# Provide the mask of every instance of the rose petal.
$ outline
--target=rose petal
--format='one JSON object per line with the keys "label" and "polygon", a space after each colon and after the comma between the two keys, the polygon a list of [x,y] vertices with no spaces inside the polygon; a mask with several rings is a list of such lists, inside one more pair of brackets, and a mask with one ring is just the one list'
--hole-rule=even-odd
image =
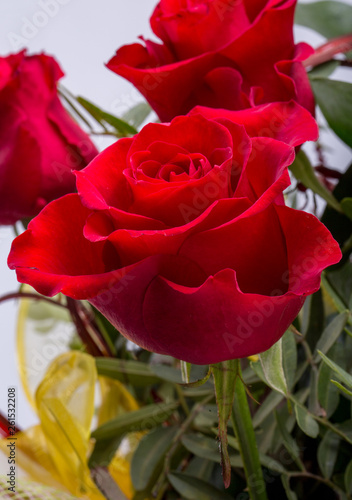
{"label": "rose petal", "polygon": [[[150,21],[153,32],[168,46],[172,48],[181,60],[199,55],[206,51],[216,50],[226,45],[248,28],[249,24],[243,2],[231,0],[215,0],[211,2],[196,2],[192,7],[192,2],[187,2],[187,6],[181,7],[178,1],[175,6],[169,1],[161,0],[155,9]],[[203,33],[207,33],[206,38]]]}
{"label": "rose petal", "polygon": [[236,197],[247,197],[254,203],[264,195],[266,196],[261,201],[267,204],[271,203],[278,197],[277,203],[283,203],[282,193],[290,184],[290,179],[287,168],[294,161],[294,149],[284,143],[268,138],[253,138],[251,155],[245,167],[242,171],[240,179],[234,195]]}
{"label": "rose petal", "polygon": [[314,216],[303,211],[297,210],[284,206],[276,206],[275,208],[280,220],[280,224],[285,235],[287,251],[289,271],[289,275],[285,277],[285,281],[289,284],[289,289],[295,293],[308,295],[318,290],[320,285],[320,277],[322,270],[340,261],[342,255],[338,244],[334,239],[328,229]]}
{"label": "rose petal", "polygon": [[244,125],[247,133],[250,137],[269,137],[286,143],[295,147],[309,140],[317,140],[319,132],[318,127],[314,119],[308,111],[294,101],[265,104],[254,108],[241,111],[234,111],[223,109],[215,109],[198,106],[193,109],[190,114],[201,114],[210,119],[227,119],[236,123]]}
{"label": "rose petal", "polygon": [[[122,265],[127,266],[153,255],[158,254],[177,254],[185,240],[192,234],[207,230],[211,228],[216,227],[220,224],[224,224],[243,214],[250,206],[249,200],[244,198],[239,199],[226,199],[217,201],[205,210],[198,211],[195,207],[188,207],[192,221],[183,226],[173,227],[163,230],[149,230],[137,231],[121,229],[111,233],[107,238],[118,250]],[[185,210],[185,219],[189,214]],[[195,216],[199,211],[200,215],[196,218]],[[194,260],[198,262],[198,256]]]}
{"label": "rose petal", "polygon": [[209,277],[203,285],[193,289],[176,285],[162,277],[158,277],[152,281],[145,294],[143,309],[143,329],[134,332],[135,343],[143,342],[143,347],[153,352],[171,355],[179,359],[197,364],[217,363],[229,359],[245,357],[265,351],[273,345],[282,335],[296,316],[304,302],[304,298],[290,293],[283,297],[270,297],[254,294],[244,294],[239,290],[234,270],[227,269],[219,272],[213,277]]}
{"label": "rose petal", "polygon": [[[0,128],[2,131],[0,142],[0,224],[13,224],[18,220],[24,217],[35,214],[37,209],[36,203],[40,194],[40,188],[42,180],[41,172],[39,167],[42,159],[40,148],[31,131],[27,128],[25,114],[18,110],[10,109],[4,112],[4,106],[0,106]],[[23,165],[27,166],[23,170]],[[26,186],[25,190],[22,186]]]}
{"label": "rose petal", "polygon": [[76,176],[77,189],[83,204],[89,208],[94,209],[106,209],[112,206],[123,210],[129,207],[132,201],[132,195],[125,177],[122,172],[126,166],[126,157],[133,139],[127,138],[123,138],[107,148],[94,160],[84,170],[75,172]]}
{"label": "rose petal", "polygon": [[17,270],[17,277],[20,282],[30,283],[39,293],[52,296],[61,292],[78,299],[86,299],[93,295],[97,295],[103,287],[108,287],[113,277],[116,282],[123,273],[118,271],[114,274],[114,270],[119,268],[119,257],[112,245],[103,242],[91,243],[83,237],[83,227],[88,216],[91,212],[81,204],[78,195],[72,194],[61,198],[47,205],[39,215],[31,221],[26,231],[14,240],[8,261],[9,268]]}
{"label": "rose petal", "polygon": [[282,277],[287,270],[287,257],[285,241],[278,218],[273,207],[269,206],[266,210],[247,216],[235,218],[221,226],[191,235],[180,248],[179,254],[196,260],[208,276],[214,275],[224,269],[229,268],[236,271],[237,279],[242,292],[270,295],[273,290],[286,286],[283,282]]}

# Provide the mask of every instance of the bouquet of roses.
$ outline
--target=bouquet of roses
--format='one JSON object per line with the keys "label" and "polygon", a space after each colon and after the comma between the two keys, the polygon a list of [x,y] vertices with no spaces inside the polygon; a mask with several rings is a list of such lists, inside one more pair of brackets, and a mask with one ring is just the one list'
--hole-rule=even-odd
{"label": "bouquet of roses", "polygon": [[[0,225],[14,225],[19,234],[13,242],[7,265],[16,271],[21,290],[1,297],[0,301],[21,298],[17,334],[19,368],[25,392],[38,416],[38,426],[19,430],[10,414],[0,416],[3,437],[0,448],[9,460],[0,485],[6,498],[73,498],[98,499],[266,499],[351,498],[352,490],[352,312],[352,166],[343,171],[328,167],[315,113],[347,146],[352,147],[352,85],[329,77],[340,66],[351,66],[352,37],[347,20],[352,20],[352,6],[328,1],[296,6],[296,0],[160,0],[149,21],[159,42],[145,40],[119,48],[106,67],[132,83],[146,99],[119,118],[57,84],[63,73],[53,57],[22,51],[0,59]],[[327,43],[315,49],[304,43],[294,45],[293,20],[326,35]],[[111,136],[114,142],[99,154],[92,140],[98,134]],[[34,367],[34,353],[47,352],[39,370]],[[33,483],[24,484],[18,479],[23,472]]]}

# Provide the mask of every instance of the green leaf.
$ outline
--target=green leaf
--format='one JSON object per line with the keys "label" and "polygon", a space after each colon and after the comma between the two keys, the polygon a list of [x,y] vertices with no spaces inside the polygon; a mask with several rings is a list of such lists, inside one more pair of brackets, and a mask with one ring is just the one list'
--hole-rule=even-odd
{"label": "green leaf", "polygon": [[108,467],[116,452],[122,440],[122,436],[117,436],[119,437],[101,440],[97,440],[94,446],[94,448],[89,459],[88,464],[89,468],[95,468],[100,466],[104,467]]}
{"label": "green leaf", "polygon": [[352,397],[352,391],[348,390],[348,389],[338,382],[334,380],[331,380],[331,383],[335,385],[338,389],[349,397]]}
{"label": "green leaf", "polygon": [[180,370],[176,368],[169,366],[161,364],[156,364],[151,366],[151,371],[161,379],[165,381],[173,383],[182,384],[183,382]]}
{"label": "green leaf", "polygon": [[236,379],[238,375],[237,368],[237,360],[230,360],[228,361],[212,365],[211,364],[215,386],[216,399],[218,411],[219,431],[221,461],[223,472],[223,479],[226,488],[230,485],[231,477],[231,466],[228,451],[227,424],[231,415],[234,398]]}
{"label": "green leaf", "polygon": [[59,94],[62,99],[68,104],[69,108],[67,110],[73,118],[76,121],[80,122],[80,120],[83,121],[90,131],[92,131],[92,127],[88,120],[85,118],[77,107],[75,103],[76,99],[74,95],[72,95],[70,91],[62,86],[62,84],[59,84],[58,89]]}
{"label": "green leaf", "polygon": [[121,415],[116,418],[109,421],[98,428],[92,433],[92,437],[96,439],[106,439],[113,438],[128,432],[134,432],[146,430],[151,428],[151,426],[157,426],[169,418],[178,406],[178,402],[173,402],[171,403],[165,403],[148,405],[138,410],[126,413]]}
{"label": "green leaf", "polygon": [[288,477],[283,475],[282,477],[281,475],[281,480],[288,500],[298,500],[297,497],[296,493],[291,490],[290,487],[289,479]]}
{"label": "green leaf", "polygon": [[329,273],[329,275],[322,275],[322,286],[327,293],[331,298],[336,308],[339,312],[344,312],[346,309],[346,305],[344,301],[331,282],[330,275],[331,274],[333,273]]}
{"label": "green leaf", "polygon": [[147,103],[141,102],[136,105],[125,113],[122,117],[122,119],[136,129],[144,122],[151,112],[151,107]]}
{"label": "green leaf", "polygon": [[[213,461],[217,463],[221,463],[221,455],[220,455],[218,442],[214,439],[205,436],[201,434],[187,434],[182,437],[181,441],[184,447],[189,451],[195,455],[202,458],[206,458]],[[243,467],[242,459],[239,454],[235,454],[231,453],[233,454],[229,454],[230,462],[232,467]]]}
{"label": "green leaf", "polygon": [[277,428],[282,438],[285,447],[297,465],[303,472],[304,466],[300,458],[299,448],[296,442],[290,434],[286,428],[284,420],[280,416],[275,410],[275,416],[277,424]]}
{"label": "green leaf", "polygon": [[315,354],[313,359],[315,363],[319,363],[319,356],[318,351],[323,352],[321,353],[326,354],[341,334],[348,321],[349,315],[349,311],[344,311],[334,318],[331,322],[325,329],[316,345]]}
{"label": "green leaf", "polygon": [[352,388],[352,376],[339,366],[333,361],[323,354],[322,352],[318,351],[323,360],[333,371],[344,384],[351,388]]}
{"label": "green leaf", "polygon": [[208,379],[210,375],[209,367],[204,365],[205,366],[197,365],[191,365],[188,367],[189,371],[190,383],[185,384],[182,377],[182,373],[180,369],[171,366],[160,364],[150,365],[151,372],[162,380],[173,383],[176,383],[185,387],[186,388],[195,388],[200,386],[204,384]]}
{"label": "green leaf", "polygon": [[195,424],[195,426],[199,428],[209,427],[214,427],[218,422],[218,417],[217,408],[216,404],[207,404],[209,405],[204,405],[200,411],[197,415],[194,420]]}
{"label": "green leaf", "polygon": [[352,221],[352,198],[350,197],[347,198],[345,198],[341,201],[341,205],[344,212]]}
{"label": "green leaf", "polygon": [[165,454],[170,447],[173,439],[178,429],[171,427],[158,427],[143,437],[133,455],[131,463],[131,477],[134,488],[138,491],[145,490],[149,485],[153,485],[162,471]]}
{"label": "green leaf", "polygon": [[180,472],[173,472],[167,475],[171,484],[182,497],[188,500],[231,500],[233,497],[217,489],[209,483]]}
{"label": "green leaf", "polygon": [[319,445],[317,455],[319,466],[322,473],[325,478],[330,479],[333,473],[333,472],[337,458],[341,438],[333,432],[329,430],[327,431]]}
{"label": "green leaf", "polygon": [[[281,474],[285,472],[285,468],[278,462],[271,457],[268,456],[263,453],[259,453],[259,460],[262,465],[271,470],[277,472]],[[238,442],[236,438],[230,435],[228,437],[229,446],[233,448],[234,449],[239,451],[240,447]]]}
{"label": "green leaf", "polygon": [[[186,383],[180,384],[186,389],[195,388],[203,386],[209,379],[211,375],[211,370],[209,366],[209,370],[206,375],[202,378],[193,382]],[[189,378],[189,373],[188,375],[188,380]]]}
{"label": "green leaf", "polygon": [[262,424],[263,420],[273,413],[273,412],[283,399],[284,397],[282,394],[275,391],[271,391],[256,412],[253,418],[253,427],[256,428]]}
{"label": "green leaf", "polygon": [[[332,384],[330,382],[332,375],[332,370],[325,363],[321,363],[319,368],[318,391],[318,397],[320,404],[324,409],[327,415],[327,418],[330,418],[335,411],[338,405],[339,401],[339,394],[337,388]],[[341,356],[341,352],[342,346],[335,344],[328,353],[335,359],[339,359]]]}
{"label": "green leaf", "polygon": [[344,436],[344,439],[350,443],[351,445],[352,443],[352,420],[348,420],[346,421],[341,423],[335,424],[335,428],[336,427],[341,431]]}
{"label": "green leaf", "polygon": [[310,382],[309,389],[309,393],[308,410],[313,414],[317,416],[321,416],[322,410],[319,403],[318,390],[318,385],[319,375],[318,368],[314,365],[311,369]]}
{"label": "green leaf", "polygon": [[202,399],[208,395],[213,394],[214,392],[213,384],[208,381],[208,382],[204,384],[203,383],[201,387],[193,387],[195,388],[189,387],[185,387],[183,392],[185,397],[190,398],[192,398],[196,400]]}
{"label": "green leaf", "polygon": [[[334,237],[342,247],[352,234],[352,221],[344,214],[339,214],[334,210],[327,206],[321,219],[323,223],[330,231]],[[352,197],[352,165],[350,165],[340,179],[333,192],[336,199],[340,201],[347,197]],[[339,264],[340,268],[342,263],[348,261],[349,253],[351,253],[352,247],[349,252],[345,252],[343,259]]]}
{"label": "green leaf", "polygon": [[352,147],[352,124],[350,118],[352,114],[352,84],[339,81],[320,78],[312,78],[311,84],[316,100],[329,125],[336,135],[345,142],[348,146]]}
{"label": "green leaf", "polygon": [[181,442],[185,448],[196,456],[203,458],[207,458],[215,462],[219,463],[221,462],[221,458],[218,444],[215,438],[210,438],[201,434],[187,434],[182,437]]}
{"label": "green leaf", "polygon": [[214,468],[214,463],[210,460],[205,459],[195,456],[190,460],[189,464],[186,469],[186,474],[193,477],[209,482]]}
{"label": "green leaf", "polygon": [[104,125],[104,123],[111,125],[122,137],[134,135],[138,133],[136,129],[128,123],[102,110],[94,104],[84,98],[79,96],[77,100],[85,110],[93,116],[100,124]]}
{"label": "green leaf", "polygon": [[315,78],[326,78],[330,76],[340,64],[341,63],[337,60],[333,60],[319,65],[315,67],[308,73],[310,78],[314,77]]}
{"label": "green leaf", "polygon": [[352,262],[346,262],[343,266],[336,270],[330,272],[326,275],[330,285],[341,300],[341,304],[345,304],[345,309],[349,309],[349,304],[351,297],[352,287],[351,289],[352,277]]}
{"label": "green leaf", "polygon": [[342,210],[340,204],[327,188],[322,184],[317,177],[313,168],[306,154],[301,150],[296,156],[295,160],[289,168],[296,178],[296,179],[304,184],[304,186],[310,189],[321,197],[332,207],[339,212],[343,211]]}
{"label": "green leaf", "polygon": [[191,363],[186,362],[181,360],[180,362],[181,368],[181,373],[182,379],[185,384],[189,384],[190,382],[190,375],[192,366]]}
{"label": "green leaf", "polygon": [[281,338],[277,343],[273,345],[270,349],[260,354],[259,356],[264,375],[268,385],[277,391],[284,395],[288,394],[287,382],[286,379],[283,366],[283,342]]}
{"label": "green leaf", "polygon": [[98,374],[104,376],[117,380],[125,384],[130,384],[137,387],[142,387],[155,384],[162,380],[152,372],[149,365],[146,364],[139,361],[134,361],[112,358],[102,358],[98,357],[95,358]]}
{"label": "green leaf", "polygon": [[260,461],[261,465],[262,465],[268,469],[273,471],[279,474],[287,473],[286,469],[284,468],[282,464],[275,460],[271,457],[260,453],[259,456]]}
{"label": "green leaf", "polygon": [[313,351],[318,341],[325,326],[325,309],[322,292],[319,288],[319,290],[306,298],[302,312],[301,331],[311,350]]}
{"label": "green leaf", "polygon": [[351,460],[348,465],[345,472],[344,479],[344,480],[346,491],[347,494],[350,495],[352,494],[352,460]]}
{"label": "green leaf", "polygon": [[319,425],[309,413],[305,407],[295,404],[294,406],[298,425],[305,434],[313,438],[317,437],[319,433]]}
{"label": "green leaf", "polygon": [[291,391],[294,385],[297,366],[297,346],[294,334],[291,330],[287,330],[282,338],[282,354],[283,368],[287,385],[288,390]]}
{"label": "green leaf", "polygon": [[295,17],[295,23],[313,29],[327,38],[333,38],[350,33],[351,29],[352,7],[347,4],[335,0],[331,1],[321,1],[303,4],[299,3],[296,8]]}

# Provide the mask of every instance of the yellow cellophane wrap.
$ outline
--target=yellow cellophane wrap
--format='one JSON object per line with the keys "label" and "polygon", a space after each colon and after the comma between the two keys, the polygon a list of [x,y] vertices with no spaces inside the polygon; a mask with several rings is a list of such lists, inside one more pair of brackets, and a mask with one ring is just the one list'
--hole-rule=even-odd
{"label": "yellow cellophane wrap", "polygon": [[[41,424],[31,428],[17,435],[17,464],[32,479],[45,485],[66,491],[78,498],[102,500],[104,498],[91,479],[88,464],[89,455],[92,450],[92,443],[90,437],[92,422],[95,411],[96,390],[100,386],[101,398],[97,419],[99,425],[123,413],[138,409],[137,402],[120,382],[102,377],[98,378],[94,357],[79,351],[69,351],[61,355],[52,362],[36,392],[35,399],[36,410]],[[133,497],[133,491],[130,475],[130,465],[131,457],[141,437],[141,433],[134,433],[125,437],[110,465],[109,470],[121,491],[129,499]],[[6,454],[6,440],[0,441],[0,447]]]}
{"label": "yellow cellophane wrap", "polygon": [[64,492],[32,481],[27,481],[23,480],[17,481],[16,490],[15,492],[8,491],[5,479],[0,478],[0,499],[9,500],[74,500],[78,498]]}

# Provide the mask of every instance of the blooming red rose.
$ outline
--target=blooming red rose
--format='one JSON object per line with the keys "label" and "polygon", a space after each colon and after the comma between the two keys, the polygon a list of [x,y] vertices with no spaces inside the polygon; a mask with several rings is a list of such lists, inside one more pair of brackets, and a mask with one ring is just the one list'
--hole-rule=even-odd
{"label": "blooming red rose", "polygon": [[[285,207],[282,192],[290,183],[287,167],[294,159],[294,147],[317,136],[317,128],[309,112],[292,102],[272,104],[222,117],[222,110],[214,111],[215,118],[209,119],[197,114],[177,117],[169,124],[148,124],[136,137],[122,139],[104,151],[85,169],[77,173],[78,194],[68,195],[50,204],[30,224],[28,230],[15,240],[9,258],[9,267],[16,268],[19,281],[31,284],[40,293],[51,296],[60,292],[76,299],[87,299],[109,319],[121,333],[144,348],[198,364],[215,363],[227,359],[247,356],[266,350],[281,337],[300,309],[306,296],[319,288],[321,270],[340,259],[340,250],[328,230],[314,216]],[[289,127],[284,127],[288,113],[290,117]]]}
{"label": "blooming red rose", "polygon": [[301,62],[313,52],[307,44],[293,44],[293,20],[296,0],[180,0],[161,0],[151,18],[151,26],[155,34],[162,40],[163,45],[142,38],[143,44],[134,44],[121,47],[107,65],[109,69],[127,79],[143,94],[162,121],[168,121],[178,115],[186,113],[197,105],[235,110],[247,108],[260,103],[295,100],[314,113],[314,100],[306,72]]}
{"label": "blooming red rose", "polygon": [[12,224],[21,218],[34,216],[50,201],[75,190],[75,179],[71,169],[80,169],[86,166],[98,153],[90,139],[71,118],[61,104],[57,94],[57,81],[64,75],[54,58],[43,54],[28,56],[23,52],[0,59],[0,224]]}

